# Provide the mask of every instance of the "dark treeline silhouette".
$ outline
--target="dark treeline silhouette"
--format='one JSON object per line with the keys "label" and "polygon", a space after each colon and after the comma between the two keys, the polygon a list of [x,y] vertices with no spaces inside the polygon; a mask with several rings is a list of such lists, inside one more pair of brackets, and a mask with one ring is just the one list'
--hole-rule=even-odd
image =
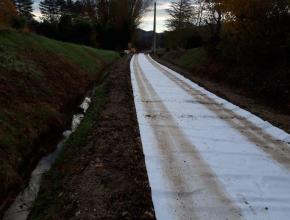
{"label": "dark treeline silhouette", "polygon": [[191,0],[179,0],[171,3],[171,8],[167,10],[170,17],[167,21],[167,26],[169,30],[165,34],[165,44],[167,48],[176,49],[181,48],[188,49],[201,46],[203,44],[203,40],[199,32],[197,30],[199,26],[194,23],[195,9]]}
{"label": "dark treeline silhouette", "polygon": [[245,1],[229,0],[179,0],[173,3],[168,11],[170,15],[168,22],[169,31],[165,33],[165,47],[170,50],[175,49],[188,49],[202,46],[207,52],[207,63],[202,67],[206,69],[206,74],[218,80],[226,80],[233,84],[246,88],[274,102],[285,103],[290,103],[290,65],[289,61],[290,53],[290,0],[249,0]]}
{"label": "dark treeline silhouette", "polygon": [[0,27],[2,26],[6,26],[10,24],[12,22],[12,18],[16,16],[17,13],[15,8],[13,4],[10,0],[1,0],[0,3]]}
{"label": "dark treeline silhouette", "polygon": [[14,0],[11,2],[13,2],[19,13],[19,15],[30,20],[33,18],[33,0]]}
{"label": "dark treeline silhouette", "polygon": [[[290,29],[290,0],[266,0],[268,1],[258,0],[239,1],[233,0],[179,0],[178,2],[172,3],[171,7],[168,11],[170,15],[168,22],[169,31],[168,36],[172,35],[179,36],[187,39],[193,36],[188,34],[188,30],[199,35],[210,49],[224,51],[223,56],[235,61],[247,60],[251,61],[253,56],[255,56],[261,61],[268,57],[271,59],[276,58],[277,53],[284,56],[290,45],[289,39]],[[185,40],[176,41],[172,36],[173,39],[168,42],[168,47],[177,47],[186,48]]]}
{"label": "dark treeline silhouette", "polygon": [[116,49],[118,50],[127,48],[128,44],[132,39],[135,31],[139,24],[142,15],[151,2],[151,0],[65,0],[41,0],[39,6],[41,14],[41,21],[38,21],[33,18],[32,9],[33,0],[12,0],[18,12],[18,16],[12,21],[14,27],[19,28],[29,27],[29,29],[45,36],[59,40],[83,44],[106,49]]}

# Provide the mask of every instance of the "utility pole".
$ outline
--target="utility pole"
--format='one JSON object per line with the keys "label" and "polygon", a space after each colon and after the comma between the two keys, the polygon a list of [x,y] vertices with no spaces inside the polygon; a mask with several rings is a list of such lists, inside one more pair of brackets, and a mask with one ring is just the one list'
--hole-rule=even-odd
{"label": "utility pole", "polygon": [[153,53],[156,54],[156,2],[155,0],[154,7],[154,20],[153,35]]}

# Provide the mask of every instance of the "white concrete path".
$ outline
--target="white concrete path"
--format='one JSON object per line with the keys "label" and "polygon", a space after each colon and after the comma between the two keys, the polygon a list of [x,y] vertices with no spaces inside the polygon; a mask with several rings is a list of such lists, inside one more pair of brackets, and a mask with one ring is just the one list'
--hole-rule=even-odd
{"label": "white concrete path", "polygon": [[133,57],[131,63],[131,75],[135,102],[141,137],[156,215],[158,220],[181,220],[206,219],[217,220],[221,219],[290,220],[290,148],[289,144],[290,138],[288,134],[246,111],[220,98],[209,92],[175,72],[157,63],[143,53]]}

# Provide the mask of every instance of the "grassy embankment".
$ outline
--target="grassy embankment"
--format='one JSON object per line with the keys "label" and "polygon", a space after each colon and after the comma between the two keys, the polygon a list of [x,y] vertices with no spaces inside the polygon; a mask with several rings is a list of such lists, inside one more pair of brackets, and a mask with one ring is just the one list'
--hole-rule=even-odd
{"label": "grassy embankment", "polygon": [[24,185],[30,171],[41,156],[52,150],[53,143],[51,140],[57,141],[57,138],[61,132],[69,123],[73,108],[79,103],[88,89],[102,80],[102,70],[119,57],[117,53],[108,51],[100,50],[78,45],[60,42],[29,33],[25,34],[10,30],[0,30],[0,199],[0,213],[9,199]]}
{"label": "grassy embankment", "polygon": [[203,65],[206,61],[206,51],[202,48],[193,48],[195,49],[191,49],[182,51],[172,51],[168,52],[162,51],[161,52],[159,55],[164,59],[183,68],[191,70],[192,69],[199,66]]}

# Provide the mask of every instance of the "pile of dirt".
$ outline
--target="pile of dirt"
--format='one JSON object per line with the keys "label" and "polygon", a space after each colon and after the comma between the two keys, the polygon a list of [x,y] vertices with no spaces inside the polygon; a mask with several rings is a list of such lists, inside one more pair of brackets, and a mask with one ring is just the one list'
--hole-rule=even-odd
{"label": "pile of dirt", "polygon": [[53,174],[46,177],[36,205],[32,212],[31,219],[52,219],[48,216],[54,216],[53,219],[155,219],[155,215],[151,198],[151,192],[148,180],[140,138],[138,125],[131,84],[129,66],[129,60],[125,58],[111,68],[105,86],[104,103],[99,114],[99,119],[95,121],[89,134],[87,144],[79,147],[78,151],[64,154],[64,160],[57,163],[56,172],[60,172],[64,174],[64,178],[61,185],[61,190],[57,192],[62,197],[61,202],[61,208],[55,213],[47,213],[42,211],[43,209],[56,211],[49,206],[55,206],[55,204],[47,204],[44,208],[45,200],[45,194],[55,193],[50,191],[53,187],[54,182],[53,178]]}

